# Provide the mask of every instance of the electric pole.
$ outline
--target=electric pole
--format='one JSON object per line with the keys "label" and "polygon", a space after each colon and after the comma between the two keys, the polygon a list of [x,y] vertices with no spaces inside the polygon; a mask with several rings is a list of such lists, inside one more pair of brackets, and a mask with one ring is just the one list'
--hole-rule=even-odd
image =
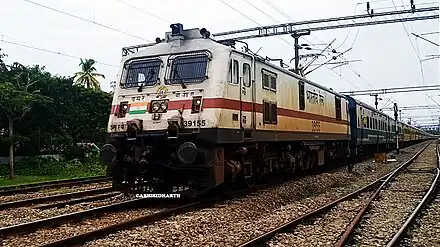
{"label": "electric pole", "polygon": [[299,45],[299,39],[301,36],[310,35],[310,31],[306,30],[308,31],[295,32],[291,35],[294,39],[295,60],[295,73],[300,74],[299,71],[299,59],[300,61],[299,53],[299,49],[303,48]]}
{"label": "electric pole", "polygon": [[372,95],[375,99],[375,105],[376,111],[378,108],[378,100],[383,100],[380,98],[378,98],[378,94],[370,94],[371,97]]}
{"label": "electric pole", "polygon": [[398,124],[398,108],[397,103],[394,103],[394,113],[395,121],[396,141],[396,153],[398,156],[399,152],[399,141]]}

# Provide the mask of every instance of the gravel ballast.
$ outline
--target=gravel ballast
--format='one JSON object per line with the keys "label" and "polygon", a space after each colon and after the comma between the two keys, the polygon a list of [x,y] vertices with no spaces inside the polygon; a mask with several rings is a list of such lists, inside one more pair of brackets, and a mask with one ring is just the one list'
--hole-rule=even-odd
{"label": "gravel ballast", "polygon": [[387,164],[381,164],[368,161],[359,163],[354,166],[355,174],[348,173],[346,168],[341,168],[331,172],[303,178],[275,186],[255,194],[216,205],[214,207],[175,216],[156,222],[152,224],[118,232],[107,237],[90,242],[86,246],[114,246],[143,244],[149,246],[233,246],[250,239],[277,226],[318,208],[328,203],[368,184],[387,173],[412,156],[427,143],[421,143],[403,150],[399,157],[399,161]]}
{"label": "gravel ballast", "polygon": [[320,246],[333,246],[338,240],[339,236],[343,233],[350,222],[372,194],[372,192],[365,193],[357,198],[341,202],[322,216],[311,220],[303,224],[296,226],[292,232],[280,234],[276,235],[267,245],[273,247],[284,246],[299,246],[304,247],[309,246],[313,247]]}
{"label": "gravel ballast", "polygon": [[95,189],[103,188],[107,187],[111,187],[111,183],[109,182],[102,182],[98,183],[89,184],[81,185],[77,185],[73,187],[63,187],[46,189],[34,192],[4,196],[0,196],[0,203],[22,200],[41,197],[56,195],[61,194],[77,192]]}
{"label": "gravel ballast", "polygon": [[29,207],[22,207],[3,210],[0,216],[0,227],[10,226],[33,221],[52,217],[56,216],[80,211],[98,207],[108,205],[134,199],[132,197],[116,196],[107,199],[89,202],[79,203],[81,204],[70,205],[60,208],[52,208],[41,210]]}
{"label": "gravel ballast", "polygon": [[[376,199],[371,204],[368,211],[363,217],[359,225],[355,230],[353,239],[347,246],[385,246],[397,232],[409,216],[419,203],[431,185],[435,174],[432,173],[408,172],[404,170],[390,182],[389,186],[384,188]],[[435,144],[431,144],[413,163],[409,165],[408,169],[422,168],[435,168],[437,164]]]}
{"label": "gravel ballast", "polygon": [[416,219],[413,226],[410,227],[408,233],[406,237],[402,242],[400,246],[440,246],[440,194],[438,194],[436,198],[423,210],[421,217]]}
{"label": "gravel ballast", "polygon": [[67,237],[75,236],[83,233],[101,228],[121,222],[123,220],[130,220],[139,217],[159,212],[159,209],[136,209],[117,212],[110,212],[101,217],[92,218],[86,219],[80,222],[64,224],[55,228],[45,228],[29,234],[12,236],[4,239],[1,246],[19,247],[21,246],[26,247],[35,246],[39,246],[43,244],[47,244],[54,241],[63,239]]}

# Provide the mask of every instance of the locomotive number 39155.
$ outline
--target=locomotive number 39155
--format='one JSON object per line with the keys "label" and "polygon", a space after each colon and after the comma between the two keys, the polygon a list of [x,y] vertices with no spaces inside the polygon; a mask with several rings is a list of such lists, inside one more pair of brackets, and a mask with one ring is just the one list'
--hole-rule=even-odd
{"label": "locomotive number 39155", "polygon": [[190,127],[197,126],[197,127],[201,126],[205,126],[206,124],[206,120],[187,120],[183,121],[184,128],[185,127]]}

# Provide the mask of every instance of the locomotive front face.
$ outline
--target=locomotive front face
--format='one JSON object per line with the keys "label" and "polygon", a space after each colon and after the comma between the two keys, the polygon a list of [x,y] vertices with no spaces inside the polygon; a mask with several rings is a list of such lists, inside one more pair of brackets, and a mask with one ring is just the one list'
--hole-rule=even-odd
{"label": "locomotive front face", "polygon": [[[155,45],[137,53],[124,62],[119,85],[115,91],[108,129],[111,142],[102,149],[101,158],[109,167],[109,172],[113,178],[115,187],[134,189],[141,193],[150,192],[173,192],[177,189],[184,190],[183,194],[206,190],[221,182],[215,175],[215,149],[206,149],[212,142],[212,130],[216,128],[218,113],[215,108],[218,89],[214,82],[222,79],[212,72],[211,66],[227,67],[227,59],[214,59],[209,47],[209,40],[189,40],[174,42],[169,35],[169,41]],[[205,49],[193,49],[203,47]]]}

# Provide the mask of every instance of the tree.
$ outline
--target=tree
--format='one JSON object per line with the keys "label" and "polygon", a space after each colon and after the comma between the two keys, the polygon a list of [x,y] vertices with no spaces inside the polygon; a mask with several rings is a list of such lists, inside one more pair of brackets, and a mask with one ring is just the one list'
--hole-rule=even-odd
{"label": "tree", "polygon": [[10,75],[11,81],[4,82],[0,83],[0,107],[3,111],[8,121],[8,132],[10,173],[8,178],[13,179],[15,175],[14,172],[14,146],[19,139],[18,136],[14,136],[14,121],[21,119],[31,110],[34,103],[39,102],[48,101],[48,98],[38,94],[39,90],[30,90],[38,80],[30,73],[26,67],[18,63],[14,63],[5,72]]}
{"label": "tree", "polygon": [[110,94],[114,94],[114,92],[116,88],[116,81],[111,81],[110,83],[110,87],[111,89]]}
{"label": "tree", "polygon": [[87,88],[91,88],[97,90],[101,89],[100,88],[100,84],[96,77],[101,77],[105,79],[105,75],[96,72],[96,68],[94,66],[96,62],[95,60],[91,59],[81,59],[79,66],[81,66],[82,71],[81,72],[77,72],[74,74],[77,78],[74,84],[78,84],[83,85]]}

